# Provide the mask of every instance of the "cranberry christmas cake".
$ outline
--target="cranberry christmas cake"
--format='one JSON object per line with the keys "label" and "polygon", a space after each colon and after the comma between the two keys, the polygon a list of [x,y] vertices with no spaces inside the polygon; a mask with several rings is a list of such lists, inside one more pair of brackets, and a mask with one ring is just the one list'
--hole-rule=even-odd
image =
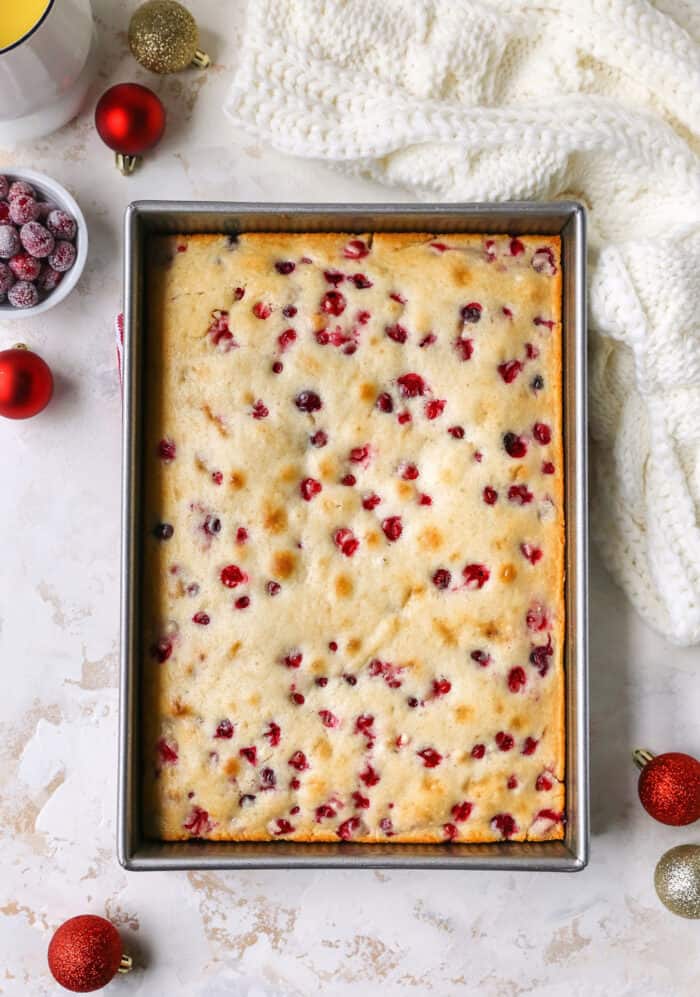
{"label": "cranberry christmas cake", "polygon": [[154,238],[148,282],[144,631],[143,642],[146,831],[157,839],[437,842],[525,841],[564,836],[564,535],[561,366],[561,267],[559,238],[420,234],[252,234]]}

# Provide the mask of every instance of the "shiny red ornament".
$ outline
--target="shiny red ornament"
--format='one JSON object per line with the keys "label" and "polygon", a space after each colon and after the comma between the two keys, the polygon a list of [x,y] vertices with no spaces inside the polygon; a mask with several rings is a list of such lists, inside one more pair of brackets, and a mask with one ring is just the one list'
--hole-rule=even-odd
{"label": "shiny red ornament", "polygon": [[145,86],[133,83],[122,83],[109,88],[98,101],[95,112],[95,126],[103,142],[116,153],[117,165],[123,173],[131,173],[136,165],[137,158],[159,142],[165,129],[166,119],[165,108],[156,94]]}
{"label": "shiny red ornament", "polygon": [[131,958],[124,955],[121,938],[116,928],[107,919],[94,915],[80,915],[70,919],[60,926],[53,936],[48,949],[48,963],[50,971],[58,983],[71,992],[86,993],[101,989],[111,981],[117,972],[128,972],[131,967]]}
{"label": "shiny red ornament", "polygon": [[641,769],[638,785],[639,798],[646,811],[655,819],[667,825],[678,826],[688,825],[700,819],[700,761],[687,754],[673,752],[656,755],[644,749],[638,749],[634,754],[634,761]]}
{"label": "shiny red ornament", "polygon": [[50,368],[40,356],[21,345],[0,352],[0,416],[12,419],[26,419],[38,414],[48,405],[53,393],[53,378]]}

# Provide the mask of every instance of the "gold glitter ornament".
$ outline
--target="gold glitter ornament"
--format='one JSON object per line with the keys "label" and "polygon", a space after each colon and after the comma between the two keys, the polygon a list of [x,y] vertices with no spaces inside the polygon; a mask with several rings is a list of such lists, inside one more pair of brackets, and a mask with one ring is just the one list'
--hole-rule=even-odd
{"label": "gold glitter ornament", "polygon": [[148,70],[161,74],[177,72],[191,65],[206,69],[211,63],[209,56],[198,48],[199,34],[195,19],[182,5],[174,0],[150,0],[136,10],[131,19],[128,33],[130,49],[137,61]]}
{"label": "gold glitter ornament", "polygon": [[654,877],[655,889],[660,900],[673,914],[690,919],[700,919],[700,845],[686,845],[673,847],[663,855],[656,866]]}

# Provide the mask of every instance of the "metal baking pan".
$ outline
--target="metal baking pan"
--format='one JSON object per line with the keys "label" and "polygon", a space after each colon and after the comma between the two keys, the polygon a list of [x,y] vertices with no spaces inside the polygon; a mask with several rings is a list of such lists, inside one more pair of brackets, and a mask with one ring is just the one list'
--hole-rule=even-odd
{"label": "metal baking pan", "polygon": [[[586,249],[584,209],[576,202],[425,205],[338,205],[141,201],[128,206],[125,221],[124,294],[125,326],[123,405],[122,582],[118,824],[118,858],[128,870],[243,868],[429,868],[576,871],[587,865],[589,844],[587,627],[588,617],[586,349]],[[561,235],[563,266],[563,362],[566,528],[566,825],[565,840],[552,842],[436,845],[266,842],[159,842],[146,839],[142,833],[140,779],[140,628],[141,538],[143,366],[145,361],[144,282],[148,236],[154,233],[236,233],[248,231],[331,232],[403,231],[436,233],[467,232]]]}

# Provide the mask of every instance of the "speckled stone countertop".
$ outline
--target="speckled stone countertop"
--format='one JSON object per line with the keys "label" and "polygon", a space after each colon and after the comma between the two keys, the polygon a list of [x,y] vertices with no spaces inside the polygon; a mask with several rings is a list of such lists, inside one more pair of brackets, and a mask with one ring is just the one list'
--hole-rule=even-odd
{"label": "speckled stone countertop", "polygon": [[[46,969],[46,949],[53,927],[72,914],[102,913],[118,924],[139,968],[110,985],[109,993],[147,997],[293,997],[385,994],[498,997],[682,997],[700,994],[700,922],[685,922],[667,913],[654,896],[653,867],[666,847],[700,840],[700,827],[677,831],[651,822],[637,802],[630,752],[635,744],[700,753],[700,652],[674,649],[644,627],[592,557],[592,860],[587,870],[576,875],[443,872],[269,872],[125,874],[115,855],[120,449],[120,393],[116,373],[112,325],[120,300],[122,213],[130,199],[155,197],[236,200],[382,201],[406,196],[278,155],[233,131],[220,110],[235,60],[242,15],[241,1],[190,0],[215,66],[166,78],[152,77],[135,64],[126,47],[126,30],[133,0],[94,0],[101,45],[100,72],[85,113],[56,135],[13,150],[0,149],[0,170],[22,164],[48,173],[72,190],[88,218],[92,249],[78,290],[49,314],[21,323],[0,322],[0,349],[22,340],[45,356],[56,374],[56,398],[44,414],[23,424],[0,420],[0,675],[0,833],[3,839],[0,885],[0,994],[33,997],[61,992]],[[109,84],[131,80],[143,82],[160,92],[170,119],[165,139],[132,179],[121,178],[91,125],[95,99]]]}

